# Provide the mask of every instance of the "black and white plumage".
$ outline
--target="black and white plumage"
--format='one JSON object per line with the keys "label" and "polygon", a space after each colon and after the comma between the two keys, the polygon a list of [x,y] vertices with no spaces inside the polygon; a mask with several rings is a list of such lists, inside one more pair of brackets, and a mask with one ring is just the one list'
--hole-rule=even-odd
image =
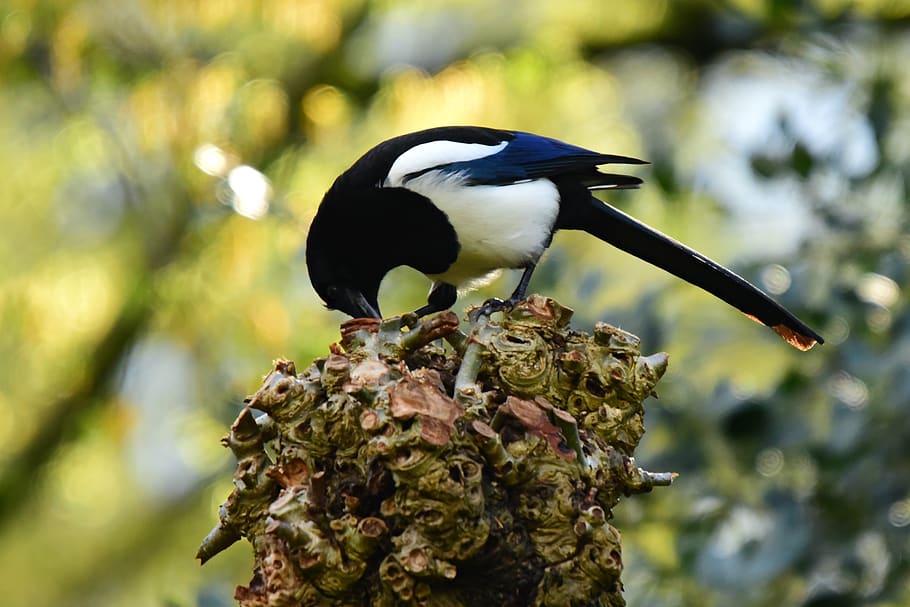
{"label": "black and white plumage", "polygon": [[637,177],[598,171],[598,166],[609,164],[646,164],[635,158],[603,154],[530,133],[465,126],[438,127],[395,137],[374,147],[337,178],[320,205],[309,231],[306,254],[311,283],[328,306],[356,317],[379,317],[378,288],[385,274],[399,265],[411,266],[434,280],[426,305],[415,311],[420,316],[452,307],[458,290],[502,268],[522,268],[526,271],[506,305],[523,298],[537,262],[558,229],[580,229],[708,291],[774,331],[797,348],[806,349],[824,341],[818,334],[750,283],[725,268],[592,196],[591,190],[636,188],[643,182]]}

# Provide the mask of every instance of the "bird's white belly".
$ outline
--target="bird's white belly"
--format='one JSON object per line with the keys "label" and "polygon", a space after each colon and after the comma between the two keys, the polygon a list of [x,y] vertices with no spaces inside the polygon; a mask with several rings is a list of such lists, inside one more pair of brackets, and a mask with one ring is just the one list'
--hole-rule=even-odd
{"label": "bird's white belly", "polygon": [[559,195],[555,184],[546,178],[505,185],[487,185],[465,186],[457,176],[430,173],[409,181],[406,187],[427,197],[446,214],[458,237],[460,248],[456,261],[446,272],[430,276],[433,280],[463,287],[471,286],[495,270],[503,268],[518,268],[537,260],[543,252],[550,238],[559,210]]}

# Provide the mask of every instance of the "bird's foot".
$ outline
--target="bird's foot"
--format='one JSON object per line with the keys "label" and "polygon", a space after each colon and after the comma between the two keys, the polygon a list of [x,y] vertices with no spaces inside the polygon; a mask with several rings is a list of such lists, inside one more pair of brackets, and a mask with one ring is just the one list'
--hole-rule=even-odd
{"label": "bird's foot", "polygon": [[513,297],[505,300],[497,298],[491,298],[487,300],[480,306],[471,311],[468,316],[471,323],[475,323],[481,316],[489,316],[493,313],[512,308],[521,299]]}
{"label": "bird's foot", "polygon": [[419,324],[422,317],[417,311],[404,314],[399,317],[400,329],[405,329],[403,328],[411,329],[415,328]]}

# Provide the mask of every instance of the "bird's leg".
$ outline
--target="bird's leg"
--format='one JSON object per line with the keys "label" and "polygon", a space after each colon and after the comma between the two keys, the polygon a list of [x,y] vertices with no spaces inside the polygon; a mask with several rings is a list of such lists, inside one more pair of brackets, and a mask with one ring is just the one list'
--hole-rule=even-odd
{"label": "bird's leg", "polygon": [[510,297],[508,301],[510,306],[525,298],[527,289],[528,287],[533,273],[536,268],[536,262],[532,262],[526,266],[518,284]]}
{"label": "bird's leg", "polygon": [[536,262],[530,262],[525,268],[518,284],[512,294],[506,301],[498,298],[491,298],[485,301],[483,305],[473,311],[470,315],[471,322],[475,322],[481,316],[488,316],[495,312],[514,307],[515,304],[525,298],[526,292],[530,282],[531,277],[536,267]]}
{"label": "bird's leg", "polygon": [[428,303],[411,313],[415,315],[419,318],[434,313],[450,309],[457,299],[457,291],[456,287],[450,284],[436,282],[433,286],[428,296]]}

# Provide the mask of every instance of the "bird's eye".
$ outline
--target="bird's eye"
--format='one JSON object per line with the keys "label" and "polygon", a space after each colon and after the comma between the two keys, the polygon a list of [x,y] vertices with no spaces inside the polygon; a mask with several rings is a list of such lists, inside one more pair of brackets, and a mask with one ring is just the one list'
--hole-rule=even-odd
{"label": "bird's eye", "polygon": [[325,288],[323,298],[326,308],[332,310],[337,309],[337,303],[341,295],[341,289],[336,286],[329,286]]}

